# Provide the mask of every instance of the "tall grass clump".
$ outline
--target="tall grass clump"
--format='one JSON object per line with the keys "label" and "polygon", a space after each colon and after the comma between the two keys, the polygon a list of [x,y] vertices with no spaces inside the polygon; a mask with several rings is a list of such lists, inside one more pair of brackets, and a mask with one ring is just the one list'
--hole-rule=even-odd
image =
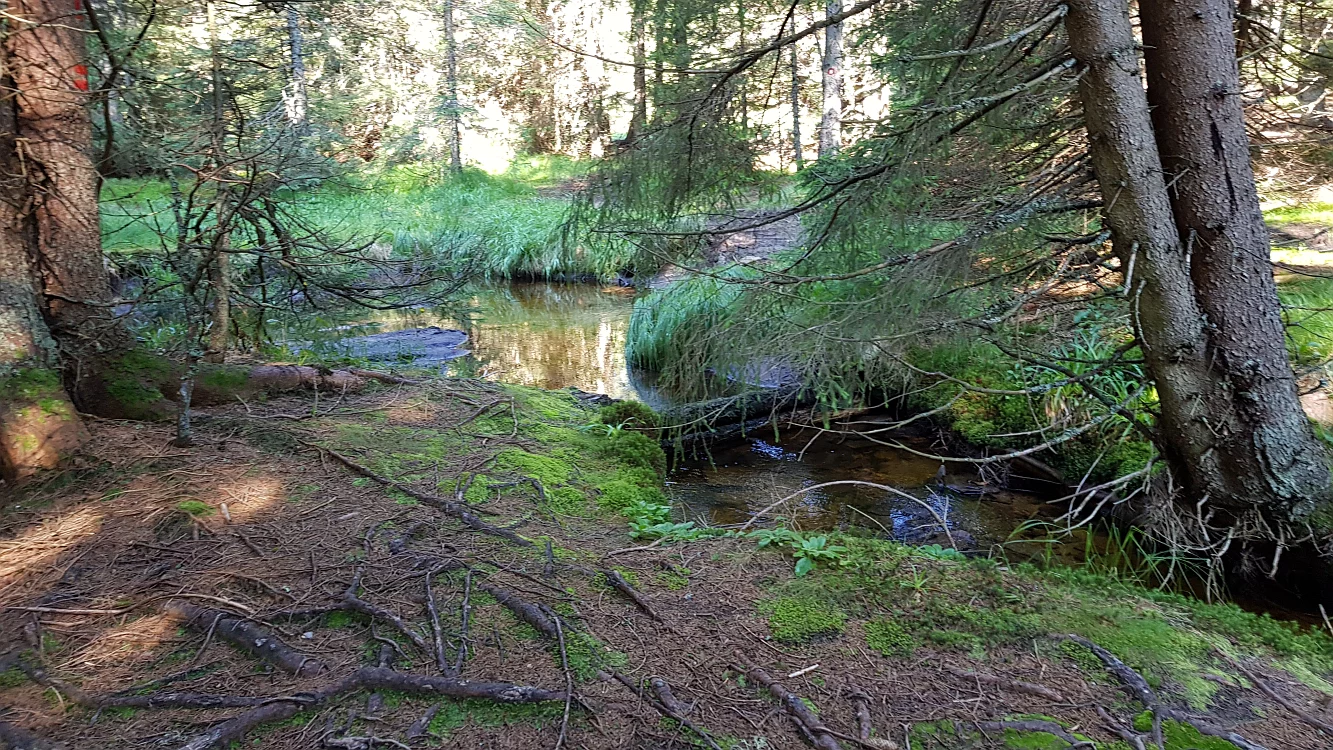
{"label": "tall grass clump", "polygon": [[[429,165],[404,165],[332,179],[305,190],[286,191],[283,195],[285,209],[297,220],[341,242],[367,246],[386,257],[410,257],[423,253],[451,256],[486,278],[594,279],[609,280],[633,264],[631,250],[570,240],[560,233],[577,181],[586,168],[576,162],[548,157],[524,157],[505,173],[493,176],[472,168],[452,177]],[[175,240],[170,186],[158,179],[107,179],[102,195],[103,242],[113,257],[124,261]]]}

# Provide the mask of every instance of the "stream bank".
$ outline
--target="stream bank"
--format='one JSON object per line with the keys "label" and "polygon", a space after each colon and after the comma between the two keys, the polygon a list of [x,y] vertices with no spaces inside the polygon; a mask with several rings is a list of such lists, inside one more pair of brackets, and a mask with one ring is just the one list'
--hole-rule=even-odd
{"label": "stream bank", "polygon": [[773,709],[772,695],[816,710],[825,748],[1060,748],[1084,742],[1099,750],[1126,750],[1152,735],[1152,713],[1122,692],[1109,666],[1144,677],[1168,750],[1231,748],[1208,731],[1232,731],[1258,746],[1315,750],[1329,745],[1316,726],[1333,691],[1333,639],[1327,634],[1074,569],[1010,566],[937,547],[907,547],[861,529],[825,532],[699,530],[665,521],[661,449],[643,435],[616,429],[571,394],[453,377],[419,383],[379,383],[332,403],[307,395],[212,407],[201,416],[194,449],[170,448],[171,428],[157,423],[94,420],[92,442],[77,468],[7,499],[0,521],[0,723],[0,737],[38,736],[84,750],[152,744],[169,748],[354,746],[372,736],[412,746],[644,748],[707,746],[735,750],[802,746],[802,718]]}

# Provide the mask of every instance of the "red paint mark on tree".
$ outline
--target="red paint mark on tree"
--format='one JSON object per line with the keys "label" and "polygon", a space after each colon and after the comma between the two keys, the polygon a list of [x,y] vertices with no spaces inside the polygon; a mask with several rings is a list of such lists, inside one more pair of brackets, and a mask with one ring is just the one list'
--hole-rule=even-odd
{"label": "red paint mark on tree", "polygon": [[87,76],[88,72],[87,65],[79,64],[73,67],[74,77],[73,82],[76,89],[87,92],[89,89],[89,84]]}

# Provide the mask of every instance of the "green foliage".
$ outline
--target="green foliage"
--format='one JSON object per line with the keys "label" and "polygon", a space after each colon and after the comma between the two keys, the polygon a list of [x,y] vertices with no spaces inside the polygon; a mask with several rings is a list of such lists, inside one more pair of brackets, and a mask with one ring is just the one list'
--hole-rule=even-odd
{"label": "green foliage", "polygon": [[[1224,739],[1202,735],[1193,726],[1168,719],[1162,722],[1162,733],[1165,750],[1234,750],[1235,746]],[[1133,724],[1135,729],[1140,732],[1151,732],[1153,727],[1153,718],[1151,712],[1145,711],[1135,717]]]}
{"label": "green foliage", "polygon": [[772,634],[776,640],[789,643],[803,643],[818,637],[832,636],[842,633],[848,616],[843,610],[830,602],[818,599],[811,595],[785,596],[761,603],[761,609],[767,616]]}
{"label": "green foliage", "polygon": [[496,466],[501,469],[513,471],[538,480],[548,489],[567,483],[570,479],[574,469],[569,463],[548,455],[540,455],[517,449],[508,449],[496,455]]}
{"label": "green foliage", "polygon": [[828,535],[809,536],[780,527],[771,529],[762,529],[751,533],[760,549],[768,547],[785,547],[792,555],[795,560],[794,574],[800,578],[814,570],[818,563],[823,562],[833,564],[842,560],[848,551],[848,547],[830,543]]}
{"label": "green foliage", "polygon": [[563,711],[562,705],[557,703],[510,704],[480,699],[445,700],[429,725],[429,731],[446,739],[450,738],[459,730],[467,726],[492,727],[502,727],[517,724],[541,725],[546,723],[559,721]]}
{"label": "green foliage", "polygon": [[865,623],[864,627],[867,645],[873,650],[877,651],[886,657],[910,657],[914,651],[915,645],[910,634],[894,621],[887,619],[878,619]]}

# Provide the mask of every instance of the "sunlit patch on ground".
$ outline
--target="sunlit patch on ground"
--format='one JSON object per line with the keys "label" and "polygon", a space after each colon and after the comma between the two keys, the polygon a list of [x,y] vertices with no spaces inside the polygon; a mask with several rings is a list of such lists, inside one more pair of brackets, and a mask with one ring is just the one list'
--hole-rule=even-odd
{"label": "sunlit patch on ground", "polygon": [[14,537],[0,543],[0,605],[12,604],[11,597],[20,592],[20,584],[33,575],[46,572],[62,554],[88,541],[102,529],[106,508],[101,506],[87,506],[59,516],[44,518],[35,525],[21,531]]}

